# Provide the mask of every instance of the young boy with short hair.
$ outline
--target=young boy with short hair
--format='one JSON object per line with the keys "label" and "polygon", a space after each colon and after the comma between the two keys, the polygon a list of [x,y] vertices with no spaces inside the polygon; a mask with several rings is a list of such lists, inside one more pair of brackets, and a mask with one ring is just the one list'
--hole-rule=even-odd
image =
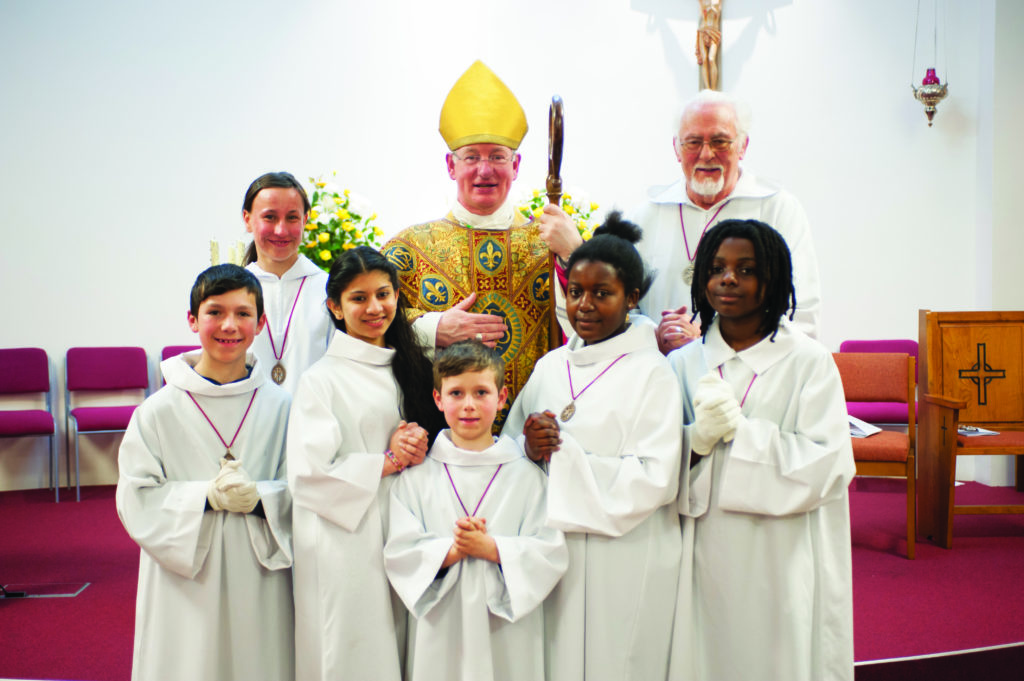
{"label": "young boy with short hair", "polygon": [[389,538],[384,550],[385,566],[391,583],[412,614],[409,627],[406,679],[412,681],[432,679],[533,681],[544,677],[543,611],[539,606],[567,568],[568,556],[562,532],[545,527],[545,479],[542,471],[525,457],[519,445],[508,436],[494,437],[490,428],[506,400],[503,363],[498,353],[473,340],[453,344],[438,355],[434,367],[434,399],[450,427],[439,434],[422,465],[403,472],[391,490]]}
{"label": "young boy with short hair", "polygon": [[117,511],[127,532],[141,547],[134,644],[132,679],[211,679],[226,680],[291,679],[294,675],[294,646],[291,583],[291,502],[286,483],[284,447],[290,396],[270,381],[248,350],[265,323],[261,286],[251,273],[234,265],[217,265],[202,272],[193,286],[188,320],[203,349],[168,359],[160,365],[167,385],[146,400],[133,415],[119,452],[119,479],[116,495]]}

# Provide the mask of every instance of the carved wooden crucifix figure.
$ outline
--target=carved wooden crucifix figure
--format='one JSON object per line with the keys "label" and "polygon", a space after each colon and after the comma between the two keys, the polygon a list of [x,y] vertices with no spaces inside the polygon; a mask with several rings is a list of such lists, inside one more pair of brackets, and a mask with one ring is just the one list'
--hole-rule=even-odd
{"label": "carved wooden crucifix figure", "polygon": [[721,22],[722,0],[699,0],[701,11],[701,20],[697,30],[696,45],[696,57],[700,72],[700,89],[719,90],[719,83],[721,32]]}

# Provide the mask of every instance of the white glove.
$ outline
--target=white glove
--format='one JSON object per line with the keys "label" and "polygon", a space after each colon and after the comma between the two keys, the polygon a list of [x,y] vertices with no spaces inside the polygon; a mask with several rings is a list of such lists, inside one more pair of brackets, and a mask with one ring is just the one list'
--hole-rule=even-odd
{"label": "white glove", "polygon": [[728,442],[732,439],[742,417],[741,408],[730,387],[720,378],[709,373],[699,380],[694,399],[694,421],[691,431],[691,449],[702,456],[708,454],[719,440]]}
{"label": "white glove", "polygon": [[227,501],[223,509],[229,512],[246,514],[252,512],[260,500],[260,496],[257,490],[256,483],[250,480],[248,483],[233,487],[225,492]]}
{"label": "white glove", "polygon": [[721,434],[721,438],[723,442],[730,442],[734,438],[737,428],[744,419],[742,413],[740,404],[733,397],[731,401],[709,408],[709,416],[713,419],[725,422],[724,430]]}
{"label": "white glove", "polygon": [[734,394],[730,385],[722,378],[712,372],[704,375],[697,381],[697,388],[694,394],[693,402],[695,409],[705,403],[709,404],[730,398],[734,398]]}
{"label": "white glove", "polygon": [[207,497],[210,508],[215,511],[225,510],[226,504],[228,503],[226,494],[220,491],[217,487],[217,479],[211,481],[208,490]]}
{"label": "white glove", "polygon": [[221,459],[221,469],[218,475],[211,483],[208,493],[208,499],[212,509],[237,513],[248,513],[252,511],[260,499],[256,486],[238,460]]}

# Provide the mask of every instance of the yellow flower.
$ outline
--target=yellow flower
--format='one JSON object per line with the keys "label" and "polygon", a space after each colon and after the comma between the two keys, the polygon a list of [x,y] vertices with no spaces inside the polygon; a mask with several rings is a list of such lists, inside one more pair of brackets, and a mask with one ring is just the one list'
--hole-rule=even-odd
{"label": "yellow flower", "polygon": [[599,208],[599,204],[592,202],[590,204],[590,210],[591,212],[595,211]]}
{"label": "yellow flower", "polygon": [[316,181],[315,184],[318,188],[322,189],[326,186],[326,182],[321,180],[320,181]]}
{"label": "yellow flower", "polygon": [[363,233],[362,231],[357,229],[353,233],[354,238],[357,239],[363,239]]}
{"label": "yellow flower", "polygon": [[350,243],[346,243],[342,246],[343,250],[350,250],[356,247],[356,244],[349,242]]}
{"label": "yellow flower", "polygon": [[578,229],[585,230],[589,229],[588,228],[588,224],[586,220],[580,220],[577,224]]}
{"label": "yellow flower", "polygon": [[335,204],[336,205],[340,205],[344,203],[344,199],[338,197],[334,197],[333,200]]}
{"label": "yellow flower", "polygon": [[327,232],[322,232],[316,236],[318,240],[321,244],[326,244],[330,240],[330,236]]}
{"label": "yellow flower", "polygon": [[317,226],[311,222],[310,223],[306,223],[305,228],[305,230],[310,231],[314,230]]}
{"label": "yellow flower", "polygon": [[339,209],[335,214],[339,219],[343,220],[347,220],[351,218],[351,215],[348,210],[344,209]]}
{"label": "yellow flower", "polygon": [[305,248],[310,249],[314,248],[317,245],[315,241],[311,241],[304,244]]}
{"label": "yellow flower", "polygon": [[570,194],[566,193],[564,193],[562,197],[562,199],[563,203],[567,205],[571,202],[572,198]]}
{"label": "yellow flower", "polygon": [[331,251],[324,249],[319,252],[319,256],[321,260],[326,261],[330,260],[332,257]]}
{"label": "yellow flower", "polygon": [[541,196],[541,190],[537,189],[534,189],[532,193],[533,197],[536,198]]}
{"label": "yellow flower", "polygon": [[343,193],[345,197],[349,197],[350,195],[350,190],[348,189],[344,189]]}
{"label": "yellow flower", "polygon": [[342,230],[346,232],[351,232],[355,229],[354,225],[351,221],[345,220],[341,225]]}
{"label": "yellow flower", "polygon": [[592,231],[588,229],[585,229],[582,234],[582,236],[585,241],[591,239],[593,235]]}
{"label": "yellow flower", "polygon": [[367,219],[368,223],[369,221],[373,221],[377,219],[377,215],[378,214],[374,213]]}
{"label": "yellow flower", "polygon": [[574,206],[570,204],[566,204],[564,207],[564,211],[568,214],[570,215],[575,214],[576,210]]}
{"label": "yellow flower", "polygon": [[541,208],[536,208],[532,213],[535,218],[539,218],[543,213],[543,209]]}
{"label": "yellow flower", "polygon": [[311,220],[315,220],[318,216],[319,214],[317,210],[313,208],[310,212],[310,218]]}
{"label": "yellow flower", "polygon": [[383,232],[379,227],[375,226],[371,229],[373,229],[373,234],[377,237],[381,237],[383,234]]}

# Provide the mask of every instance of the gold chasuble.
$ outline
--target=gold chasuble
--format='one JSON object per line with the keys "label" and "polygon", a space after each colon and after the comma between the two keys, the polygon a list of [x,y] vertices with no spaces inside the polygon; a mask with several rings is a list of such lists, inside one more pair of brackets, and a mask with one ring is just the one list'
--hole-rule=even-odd
{"label": "gold chasuble", "polygon": [[547,246],[540,237],[536,221],[526,219],[517,211],[512,225],[508,230],[474,228],[459,223],[450,212],[445,219],[413,226],[401,232],[385,245],[382,252],[398,269],[402,291],[407,298],[413,320],[427,312],[443,312],[476,291],[478,297],[470,312],[497,315],[504,319],[506,332],[496,345],[506,365],[505,382],[509,389],[508,402],[496,424],[500,425],[515,397],[525,384],[537,360],[549,350],[548,332],[551,309]]}

